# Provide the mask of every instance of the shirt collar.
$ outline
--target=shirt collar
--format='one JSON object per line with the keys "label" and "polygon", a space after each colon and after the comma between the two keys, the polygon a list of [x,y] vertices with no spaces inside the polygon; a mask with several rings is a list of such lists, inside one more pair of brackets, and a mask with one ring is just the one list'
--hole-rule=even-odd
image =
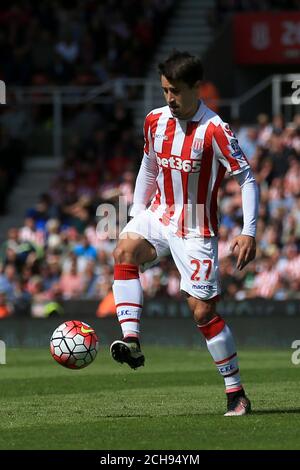
{"label": "shirt collar", "polygon": [[[199,106],[196,112],[193,117],[187,120],[188,121],[198,122],[201,120],[205,113],[207,108],[203,101],[199,100]],[[179,118],[174,117],[171,112],[169,106],[167,106],[167,117],[177,119]]]}
{"label": "shirt collar", "polygon": [[206,111],[206,106],[203,101],[199,101],[199,105],[198,109],[195,114],[192,118],[191,121],[200,121],[204,115]]}

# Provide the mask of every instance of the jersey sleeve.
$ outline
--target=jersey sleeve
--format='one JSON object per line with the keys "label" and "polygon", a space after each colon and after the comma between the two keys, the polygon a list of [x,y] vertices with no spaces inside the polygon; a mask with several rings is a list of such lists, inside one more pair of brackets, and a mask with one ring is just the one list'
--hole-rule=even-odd
{"label": "jersey sleeve", "polygon": [[236,175],[235,177],[241,187],[242,199],[243,218],[244,222],[243,227],[242,234],[250,236],[255,237],[256,233],[257,220],[258,216],[259,208],[259,193],[257,185],[254,177],[250,169]]}
{"label": "jersey sleeve", "polygon": [[158,173],[158,167],[151,139],[151,115],[148,115],[145,120],[144,127],[144,154],[136,181],[133,200],[133,204],[130,211],[130,216],[133,217],[146,208],[154,193],[156,188],[156,180]]}
{"label": "jersey sleeve", "polygon": [[151,118],[152,114],[151,113],[146,116],[144,123],[143,134],[144,132],[144,156],[151,157],[155,156],[153,151],[153,147],[151,133]]}
{"label": "jersey sleeve", "polygon": [[240,173],[249,168],[250,168],[249,162],[240,147],[237,139],[227,123],[222,122],[214,129],[213,142],[215,156],[231,175],[235,175]]}

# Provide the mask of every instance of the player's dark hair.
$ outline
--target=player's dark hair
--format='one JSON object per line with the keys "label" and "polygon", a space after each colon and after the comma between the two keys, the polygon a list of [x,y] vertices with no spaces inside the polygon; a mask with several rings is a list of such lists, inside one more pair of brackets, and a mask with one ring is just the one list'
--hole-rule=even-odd
{"label": "player's dark hair", "polygon": [[181,52],[176,50],[163,62],[158,64],[158,68],[160,76],[164,76],[170,81],[180,80],[186,83],[190,88],[198,81],[203,79],[203,67],[201,61],[198,57],[194,56],[187,52]]}

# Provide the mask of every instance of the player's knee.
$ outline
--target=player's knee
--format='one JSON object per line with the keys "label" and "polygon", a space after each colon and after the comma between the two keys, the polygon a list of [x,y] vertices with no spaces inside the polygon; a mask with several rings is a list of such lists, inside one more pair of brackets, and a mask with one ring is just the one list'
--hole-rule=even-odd
{"label": "player's knee", "polygon": [[115,264],[137,264],[137,257],[135,251],[123,245],[116,247],[113,252],[113,256],[114,258]]}
{"label": "player's knee", "polygon": [[197,302],[196,307],[195,305],[193,313],[195,321],[199,325],[203,325],[209,322],[216,315],[215,308],[215,304],[210,303],[203,301],[199,302]]}

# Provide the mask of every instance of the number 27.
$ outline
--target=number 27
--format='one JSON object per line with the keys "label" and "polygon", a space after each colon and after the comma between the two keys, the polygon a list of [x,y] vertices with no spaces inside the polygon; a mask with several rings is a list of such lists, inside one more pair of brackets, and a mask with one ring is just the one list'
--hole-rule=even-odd
{"label": "number 27", "polygon": [[205,280],[208,280],[211,272],[212,266],[212,261],[208,259],[200,261],[200,260],[193,259],[192,261],[191,259],[191,265],[195,264],[195,270],[191,277],[191,280],[198,281],[200,280],[200,276],[199,274],[201,267],[201,263],[203,263],[205,265],[207,265],[207,268],[205,276]]}

